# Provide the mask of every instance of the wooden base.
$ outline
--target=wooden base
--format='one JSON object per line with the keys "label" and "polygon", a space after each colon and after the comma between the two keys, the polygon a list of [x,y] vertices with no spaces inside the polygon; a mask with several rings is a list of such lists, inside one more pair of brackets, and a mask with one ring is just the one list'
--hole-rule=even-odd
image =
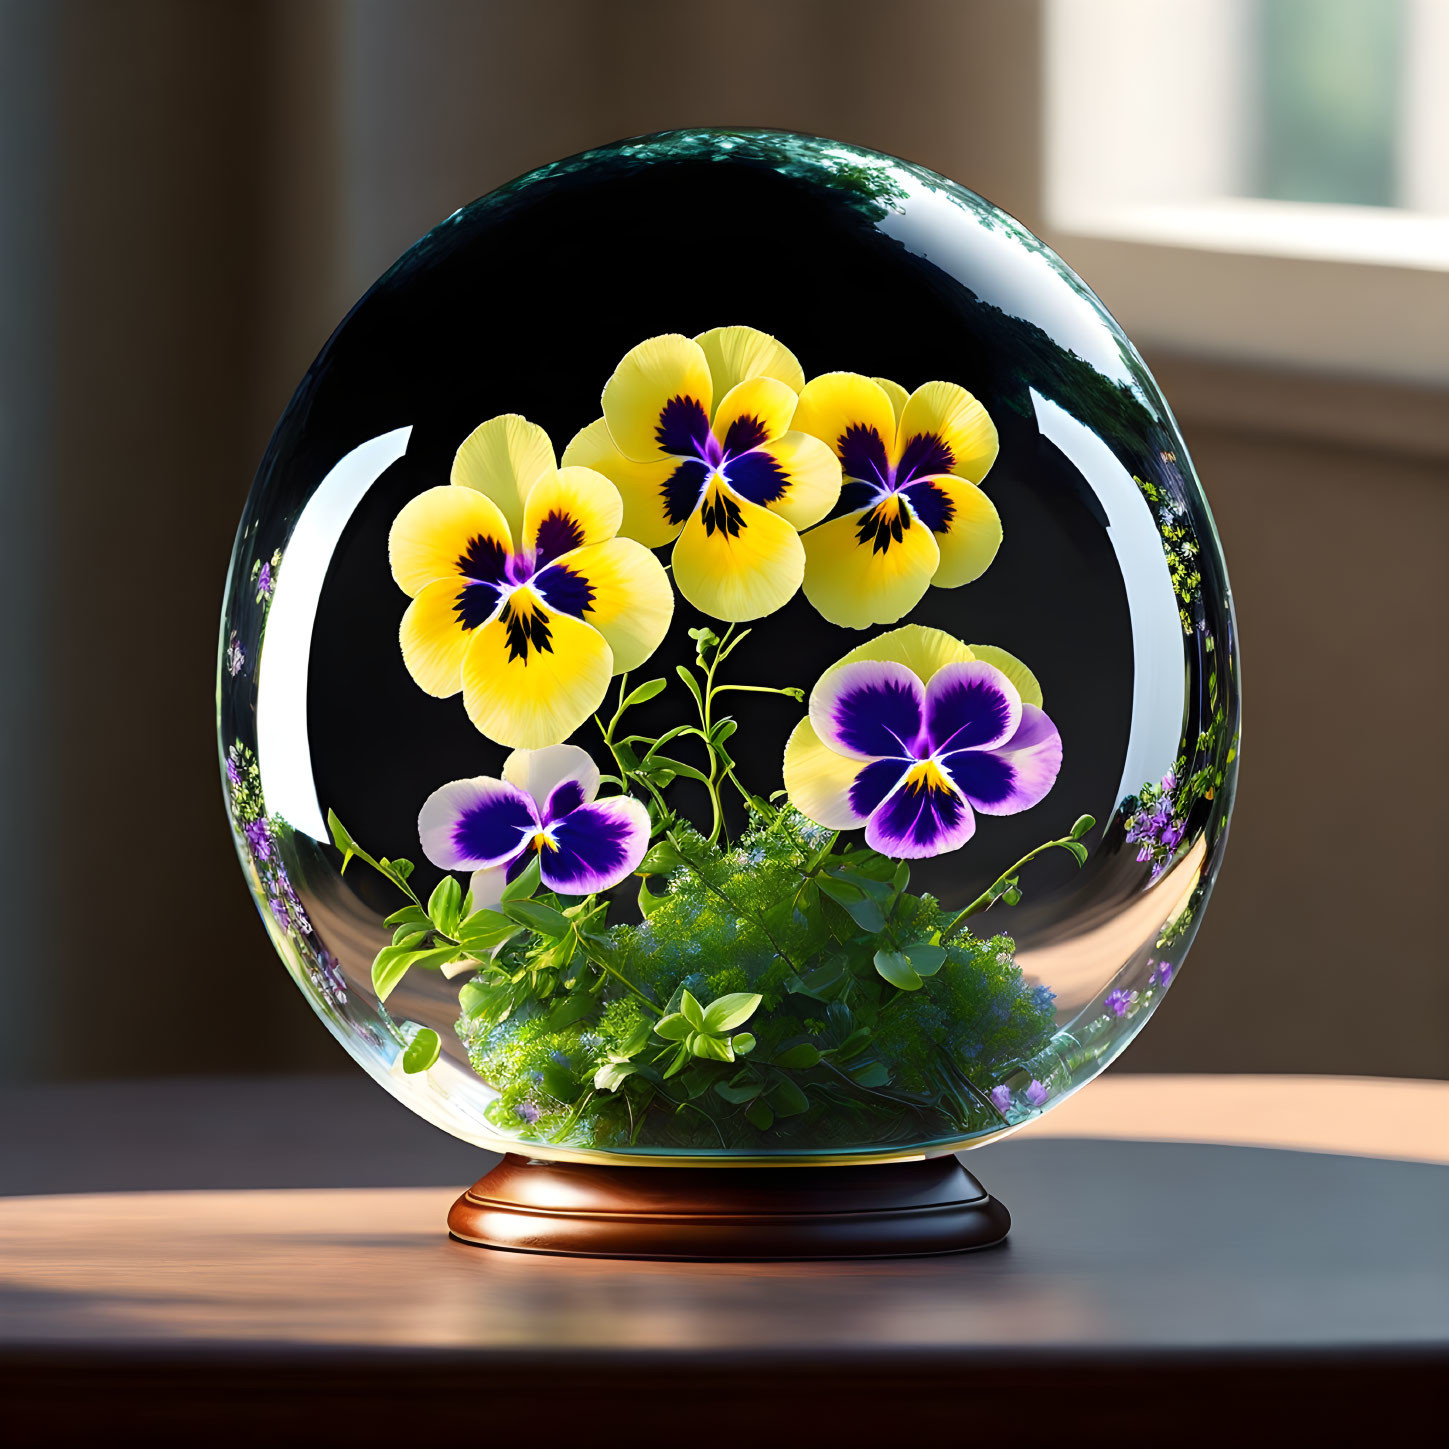
{"label": "wooden base", "polygon": [[560,1255],[678,1261],[763,1261],[918,1256],[960,1252],[997,1244],[1009,1233],[1010,1215],[954,1157],[867,1166],[804,1168],[691,1168],[617,1167],[540,1161],[511,1154],[456,1201],[447,1218],[452,1237],[469,1244],[507,1250]]}

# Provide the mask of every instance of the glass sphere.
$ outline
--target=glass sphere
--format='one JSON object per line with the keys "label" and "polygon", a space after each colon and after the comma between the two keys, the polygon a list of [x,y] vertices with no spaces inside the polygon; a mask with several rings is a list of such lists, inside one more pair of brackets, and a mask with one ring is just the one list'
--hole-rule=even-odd
{"label": "glass sphere", "polygon": [[827,140],[767,131],[688,131],[616,144],[542,168],[458,211],[411,248],[353,308],[307,374],[276,430],[248,501],[230,569],[220,638],[219,722],[224,791],[243,868],[274,946],[317,1013],[356,1060],[407,1106],[462,1139],[545,1158],[652,1162],[889,1160],[980,1145],[1047,1110],[1101,1071],[1147,1022],[1182,964],[1220,864],[1234,787],[1240,697],[1231,595],[1211,514],[1172,417],[1143,361],[1095,296],[1050,249],[985,199],[915,165]]}

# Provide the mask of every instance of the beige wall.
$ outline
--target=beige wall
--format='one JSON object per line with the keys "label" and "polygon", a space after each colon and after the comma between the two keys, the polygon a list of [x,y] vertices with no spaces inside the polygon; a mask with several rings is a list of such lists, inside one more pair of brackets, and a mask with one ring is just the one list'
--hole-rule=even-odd
{"label": "beige wall", "polygon": [[[539,162],[630,133],[696,123],[770,124],[837,135],[924,162],[1037,221],[1036,5],[964,0],[737,0],[729,6],[666,3],[190,3],[186,0],[68,1],[52,34],[33,39],[37,64],[54,66],[60,206],[47,220],[62,285],[11,351],[59,339],[43,382],[56,442],[23,485],[54,499],[56,515],[27,550],[58,725],[26,758],[44,804],[11,837],[34,841],[62,821],[56,864],[10,898],[12,1011],[0,1026],[0,1057],[12,1075],[52,1076],[342,1066],[341,1058],[271,956],[237,874],[215,784],[211,676],[220,589],[233,528],[271,423],[342,310],[396,253],[455,206]],[[1187,972],[1124,1068],[1389,1072],[1449,1076],[1449,1002],[1433,903],[1444,872],[1445,781],[1432,744],[1443,732],[1442,603],[1436,590],[1449,444],[1435,432],[1440,400],[1376,393],[1375,415],[1407,409],[1414,443],[1327,427],[1359,393],[1174,364],[1163,375],[1217,509],[1239,604],[1248,690],[1241,801],[1223,882]],[[1381,680],[1372,718],[1348,692]]]}

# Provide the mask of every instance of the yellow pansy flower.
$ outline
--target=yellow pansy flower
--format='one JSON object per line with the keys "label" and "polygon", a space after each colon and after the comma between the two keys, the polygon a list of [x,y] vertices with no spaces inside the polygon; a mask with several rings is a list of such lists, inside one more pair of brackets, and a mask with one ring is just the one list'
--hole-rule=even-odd
{"label": "yellow pansy flower", "polygon": [[617,537],[624,510],[618,489],[606,478],[585,466],[557,467],[553,447],[543,429],[517,415],[500,415],[480,425],[457,450],[449,484],[427,489],[405,504],[392,525],[388,544],[393,577],[411,599],[399,633],[405,665],[421,689],[440,698],[461,692],[469,718],[483,734],[505,746],[535,750],[564,740],[600,706],[611,676],[638,667],[655,651],[667,631],[673,611],[673,593],[659,559],[633,539]]}
{"label": "yellow pansy flower", "polygon": [[930,381],[911,393],[889,380],[839,371],[814,378],[802,389],[792,426],[827,443],[840,460],[845,482],[840,497],[843,512],[804,537],[806,597],[829,622],[860,629],[901,619],[920,601],[929,585],[954,588],[978,578],[992,562],[1003,536],[996,508],[978,486],[998,454],[997,430],[983,406],[965,389],[950,382]]}
{"label": "yellow pansy flower", "polygon": [[636,345],[622,360],[602,392],[603,417],[578,433],[564,452],[564,464],[594,467],[616,483],[624,503],[623,533],[653,548],[675,541],[672,559],[675,580],[683,596],[704,612],[726,622],[756,619],[780,609],[799,589],[806,568],[800,533],[826,516],[839,498],[842,471],[833,451],[819,439],[792,426],[803,373],[793,354],[768,334],[739,326],[714,329],[692,339],[672,333]]}

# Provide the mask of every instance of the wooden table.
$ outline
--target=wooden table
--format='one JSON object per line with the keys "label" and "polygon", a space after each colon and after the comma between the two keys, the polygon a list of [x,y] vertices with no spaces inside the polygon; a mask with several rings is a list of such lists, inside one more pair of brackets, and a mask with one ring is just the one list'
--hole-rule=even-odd
{"label": "wooden table", "polygon": [[1449,1084],[1291,1079],[1110,1077],[1018,1137],[970,1156],[971,1169],[1011,1207],[1016,1226],[1005,1247],[958,1258],[823,1265],[670,1265],[546,1259],[485,1252],[447,1240],[441,1223],[452,1196],[481,1170],[482,1156],[419,1123],[360,1078],[36,1089],[0,1094],[0,1214],[0,1439],[16,1443],[209,1443],[262,1434],[272,1443],[506,1442],[523,1446],[872,1444],[898,1436],[1050,1444],[1388,1441],[1440,1414],[1449,1361]]}

